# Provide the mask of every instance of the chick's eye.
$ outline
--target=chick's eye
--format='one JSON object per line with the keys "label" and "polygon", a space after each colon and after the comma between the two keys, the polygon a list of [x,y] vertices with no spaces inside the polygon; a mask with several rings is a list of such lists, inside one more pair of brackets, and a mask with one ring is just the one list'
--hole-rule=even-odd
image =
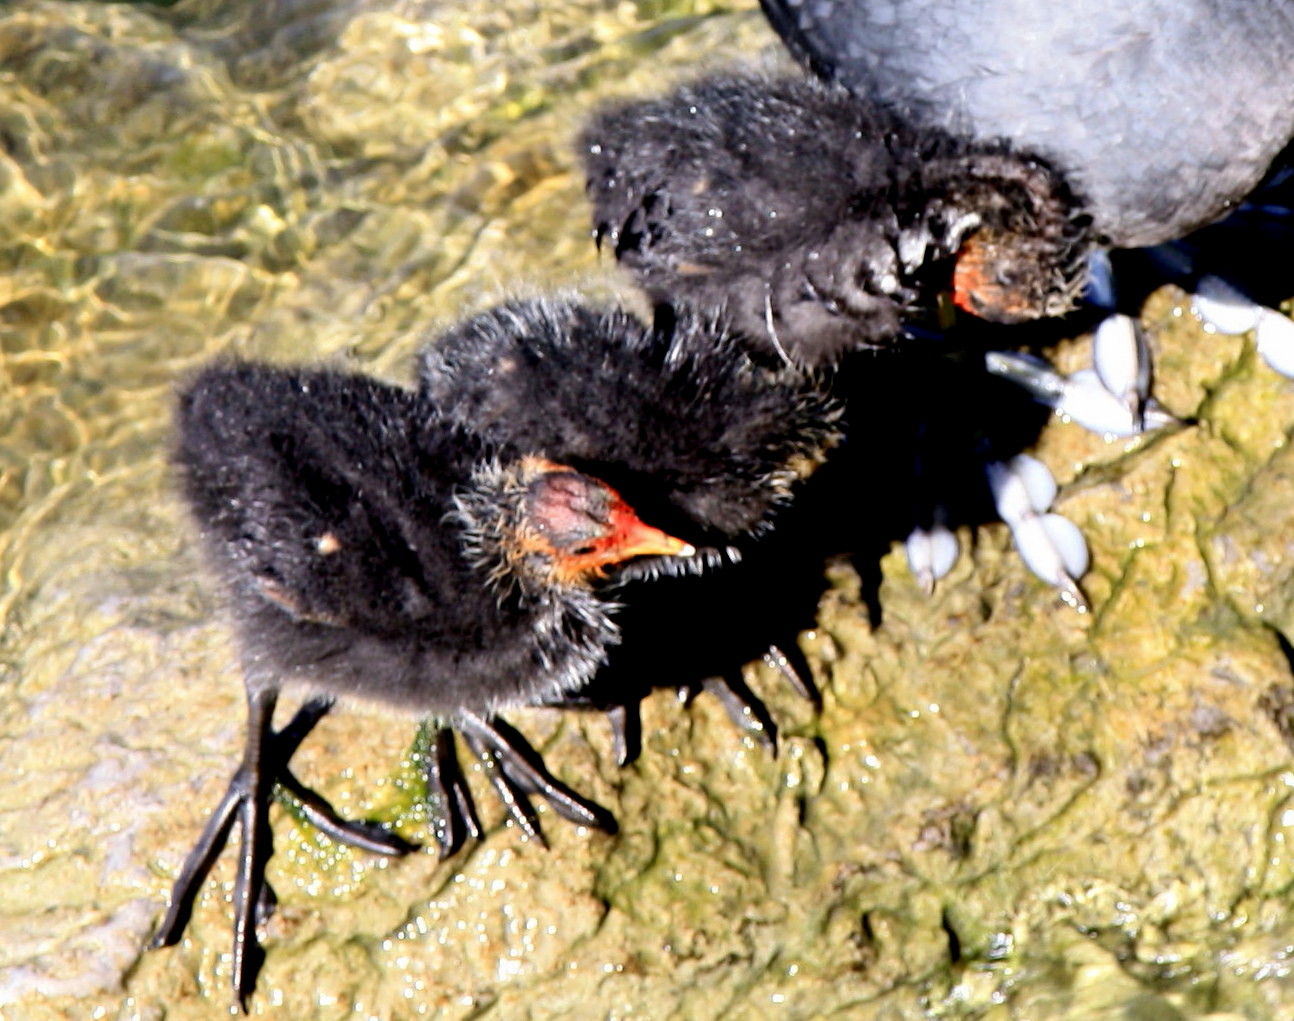
{"label": "chick's eye", "polygon": [[575,556],[585,556],[591,554],[595,551],[595,547],[591,544],[584,544],[572,550],[571,554]]}

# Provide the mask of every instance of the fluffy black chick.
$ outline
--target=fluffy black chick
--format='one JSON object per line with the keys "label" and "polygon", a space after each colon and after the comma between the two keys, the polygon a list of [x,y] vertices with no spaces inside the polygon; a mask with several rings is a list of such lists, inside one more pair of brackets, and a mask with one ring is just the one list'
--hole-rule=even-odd
{"label": "fluffy black chick", "polygon": [[851,348],[887,344],[898,338],[907,319],[955,281],[958,303],[994,320],[1009,321],[1068,310],[1078,294],[1092,237],[1083,205],[1060,174],[1041,158],[997,140],[972,140],[939,126],[919,124],[898,109],[812,78],[728,72],[685,85],[664,98],[610,105],[591,118],[580,136],[596,237],[630,268],[656,303],[721,310],[738,330],[808,364],[829,363]]}
{"label": "fluffy black chick", "polygon": [[[580,688],[593,674],[618,636],[598,581],[615,564],[636,556],[690,556],[694,548],[644,523],[614,490],[596,478],[515,449],[496,457],[496,448],[471,431],[438,417],[424,399],[411,392],[348,373],[239,364],[206,369],[179,395],[176,458],[188,504],[227,589],[240,643],[249,708],[248,736],[242,764],[182,870],[153,945],[174,944],[187,924],[195,895],[237,820],[243,829],[234,903],[233,983],[244,1006],[262,959],[254,925],[273,905],[264,872],[272,847],[266,812],[276,782],[300,798],[309,818],[338,839],[384,853],[404,853],[412,845],[376,827],[345,822],[289,773],[287,762],[298,743],[338,696],[374,701],[449,721],[487,744],[491,739],[490,715],[507,706],[537,703]],[[274,731],[271,720],[279,691],[295,685],[314,695],[286,728]],[[591,806],[584,822],[604,822]]]}
{"label": "fluffy black chick", "polygon": [[1294,76],[1289,70],[1294,46],[1294,7],[1285,0],[1076,0],[1063,10],[1026,0],[760,0],[767,17],[793,54],[821,76],[850,88],[867,107],[878,101],[902,108],[914,119],[982,137],[1004,137],[1053,161],[1083,195],[1097,235],[1114,247],[1145,247],[1178,238],[1224,214],[1254,188],[1294,132]]}
{"label": "fluffy black chick", "polygon": [[[713,318],[684,313],[648,326],[623,310],[591,307],[574,301],[546,299],[508,303],[463,321],[422,348],[421,391],[444,415],[471,426],[505,451],[533,450],[606,479],[646,516],[710,554],[683,561],[652,560],[625,566],[621,578],[673,568],[673,573],[715,560],[719,548],[737,555],[768,528],[798,479],[810,473],[840,437],[840,408],[823,377],[770,358],[762,363],[739,339],[716,326]],[[753,723],[770,741],[776,729],[731,663],[719,683],[708,684],[736,718]],[[591,701],[613,710],[621,759],[632,755],[625,738],[627,703],[601,694]],[[811,698],[815,692],[789,665],[784,671]],[[788,661],[773,649],[778,666]],[[611,681],[603,689],[625,690]],[[636,599],[625,594],[631,612]]]}

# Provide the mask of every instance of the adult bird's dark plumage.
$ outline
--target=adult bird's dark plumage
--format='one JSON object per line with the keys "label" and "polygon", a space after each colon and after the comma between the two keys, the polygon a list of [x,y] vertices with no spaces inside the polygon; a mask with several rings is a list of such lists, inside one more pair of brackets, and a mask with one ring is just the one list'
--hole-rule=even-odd
{"label": "adult bird's dark plumage", "polygon": [[[576,690],[591,677],[618,636],[599,582],[606,570],[634,556],[688,556],[692,546],[644,523],[614,490],[598,479],[516,449],[504,452],[467,428],[447,421],[416,393],[343,372],[239,364],[206,369],[179,396],[177,459],[186,498],[227,591],[240,642],[249,706],[248,736],[242,764],[180,874],[154,945],[179,941],[198,890],[237,821],[243,830],[235,899],[234,984],[244,1004],[262,959],[254,924],[273,904],[263,873],[272,845],[266,816],[272,789],[279,782],[302,801],[308,817],[335,838],[385,853],[402,853],[412,846],[380,828],[343,821],[287,769],[294,748],[338,696],[373,701],[449,721],[482,742],[494,740],[489,716],[507,706],[536,703]],[[288,726],[276,732],[271,716],[284,686],[299,686],[313,696]],[[597,810],[576,798],[566,809],[594,826],[605,822]]]}
{"label": "adult bird's dark plumage", "polygon": [[[606,479],[647,517],[710,554],[685,561],[648,561],[624,566],[621,578],[703,563],[767,530],[778,510],[790,500],[794,483],[812,470],[839,438],[840,409],[823,378],[772,358],[761,361],[710,317],[683,314],[648,326],[620,309],[596,308],[567,300],[544,299],[508,303],[463,321],[425,345],[421,357],[421,392],[445,415],[474,428],[505,451],[533,450]],[[737,695],[751,705],[734,663],[719,696]],[[636,598],[626,592],[631,611]]]}
{"label": "adult bird's dark plumage", "polygon": [[853,347],[888,344],[899,337],[906,319],[950,284],[956,255],[960,301],[983,315],[1006,321],[1068,309],[1077,294],[1091,237],[1082,204],[1062,175],[1029,151],[995,139],[972,140],[831,84],[796,75],[728,73],[686,84],[664,98],[610,105],[591,118],[580,138],[597,239],[630,268],[655,302],[721,311],[748,338],[765,338],[785,353],[813,365],[834,360]]}

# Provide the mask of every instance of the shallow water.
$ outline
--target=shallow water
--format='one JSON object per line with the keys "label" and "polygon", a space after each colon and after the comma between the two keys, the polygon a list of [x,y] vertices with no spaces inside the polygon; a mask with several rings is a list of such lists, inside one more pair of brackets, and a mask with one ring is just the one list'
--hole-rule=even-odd
{"label": "shallow water", "polygon": [[[1205,336],[1165,290],[1152,301],[1161,400],[1200,424],[1124,445],[1053,421],[1037,450],[1066,485],[1059,503],[1092,543],[1091,615],[1075,615],[1022,568],[1001,525],[961,530],[963,559],[929,600],[919,593],[897,549],[881,561],[879,626],[869,622],[858,572],[842,561],[829,567],[815,627],[799,636],[826,701],[817,717],[761,665],[746,671],[783,726],[777,758],[738,733],[707,695],[684,707],[663,691],[644,706],[644,755],[630,769],[616,769],[606,725],[594,717],[538,711],[513,717],[559,774],[620,817],[617,837],[579,831],[545,815],[551,851],[520,841],[472,777],[492,830],[481,844],[443,864],[427,853],[392,863],[338,849],[280,815],[271,877],[281,899],[252,1013],[284,1017],[607,1018],[1285,1018],[1293,1001],[1290,832],[1294,825],[1294,682],[1279,639],[1294,633],[1293,386],[1264,368],[1246,339]],[[634,298],[590,243],[570,135],[599,98],[653,91],[692,68],[763,51],[773,40],[750,4],[572,2],[513,4],[488,13],[464,2],[185,2],[174,8],[19,2],[0,13],[0,697],[0,1010],[5,1018],[204,1018],[228,1009],[230,861],[222,861],[179,948],[142,954],[177,868],[233,768],[244,720],[230,639],[166,475],[168,401],[174,381],[215,354],[348,362],[400,381],[424,332],[502,297],[559,287]],[[297,756],[298,770],[349,815],[386,814],[425,840],[408,795],[410,722],[355,712],[329,717]],[[1072,367],[1087,355],[1081,339],[1057,352]]]}

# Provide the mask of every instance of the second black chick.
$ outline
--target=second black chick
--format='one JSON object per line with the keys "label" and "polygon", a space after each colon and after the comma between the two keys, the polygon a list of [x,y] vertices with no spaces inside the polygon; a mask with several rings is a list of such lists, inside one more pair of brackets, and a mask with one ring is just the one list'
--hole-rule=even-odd
{"label": "second black chick", "polygon": [[[244,1006],[263,958],[254,926],[273,906],[264,871],[272,849],[267,813],[276,782],[298,797],[308,818],[337,839],[384,853],[404,853],[412,846],[378,827],[345,822],[290,774],[287,759],[336,697],[375,701],[449,721],[488,741],[491,715],[506,706],[537,703],[580,688],[592,676],[617,638],[609,600],[597,590],[605,571],[631,557],[691,556],[694,547],[646,524],[604,481],[515,449],[497,457],[495,444],[441,417],[417,394],[351,374],[242,364],[206,369],[180,394],[176,452],[185,496],[226,586],[240,641],[250,714],[243,761],[179,875],[154,946],[175,944],[186,927],[195,896],[237,821],[243,830],[234,905],[233,982]],[[296,685],[315,695],[283,730],[274,730],[272,718],[279,691]],[[591,805],[586,822],[605,822]]]}
{"label": "second black chick", "polygon": [[738,330],[808,364],[832,363],[850,348],[888,344],[898,338],[908,317],[935,304],[935,295],[954,283],[958,304],[996,321],[1013,321],[1067,311],[1079,293],[1092,240],[1089,219],[1064,178],[1040,158],[996,140],[972,140],[903,117],[896,110],[808,77],[728,72],[688,84],[663,98],[612,105],[591,118],[580,136],[596,237],[632,270],[656,303],[721,310]]}
{"label": "second black chick", "polygon": [[[791,499],[793,484],[811,472],[839,440],[841,409],[824,377],[770,358],[764,361],[712,319],[684,312],[647,326],[624,310],[593,308],[574,301],[548,299],[511,302],[465,320],[425,346],[420,357],[422,392],[442,413],[477,430],[507,451],[534,450],[607,480],[645,516],[708,553],[685,561],[656,559],[628,565],[618,574],[622,580],[662,569],[688,569],[716,560],[717,548],[729,550],[727,560],[768,529],[779,509]],[[771,741],[776,728],[741,680],[737,661],[718,683],[709,684],[732,714]],[[774,660],[811,699],[815,694],[805,676],[775,653]],[[615,717],[620,758],[630,757],[621,714]],[[613,699],[604,708],[627,709]]]}

